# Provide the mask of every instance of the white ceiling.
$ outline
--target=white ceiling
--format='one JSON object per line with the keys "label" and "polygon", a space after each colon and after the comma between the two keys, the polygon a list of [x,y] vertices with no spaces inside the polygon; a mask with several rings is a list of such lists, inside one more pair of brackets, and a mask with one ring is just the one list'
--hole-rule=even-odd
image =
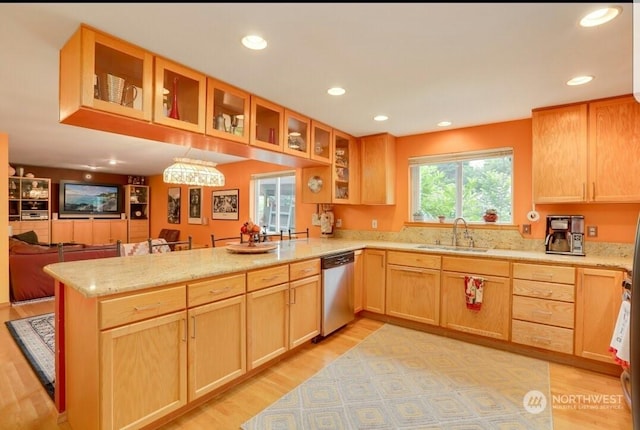
{"label": "white ceiling", "polygon": [[[185,147],[104,133],[58,123],[58,57],[60,49],[82,22],[351,134],[359,136],[387,131],[397,136],[440,130],[435,124],[445,119],[453,122],[452,128],[527,118],[533,108],[632,93],[632,3],[620,3],[622,15],[602,27],[582,28],[577,24],[582,16],[604,4],[590,3],[417,3],[296,3],[182,3],[91,3],[78,4],[56,3],[2,3],[0,13],[0,131],[8,133],[10,163],[87,170],[91,164],[108,173],[158,175],[175,157],[185,156]],[[240,45],[240,38],[250,32],[260,33],[270,43],[265,51],[250,51]],[[192,150],[189,154],[222,164],[240,159]],[[593,83],[570,88],[564,83],[574,75],[595,75]],[[338,98],[325,94],[329,86],[345,87],[348,93]],[[373,122],[372,117],[382,112],[391,118],[383,123]],[[112,157],[120,162],[115,167],[106,164]]]}

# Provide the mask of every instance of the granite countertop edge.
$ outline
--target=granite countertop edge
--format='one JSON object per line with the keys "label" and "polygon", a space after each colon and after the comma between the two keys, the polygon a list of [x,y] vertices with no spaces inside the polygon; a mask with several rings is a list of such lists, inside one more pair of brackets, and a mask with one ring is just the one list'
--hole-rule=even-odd
{"label": "granite countertop edge", "polygon": [[433,247],[420,249],[421,244],[381,241],[320,238],[316,239],[304,239],[280,242],[275,250],[258,254],[240,254],[228,252],[225,248],[205,248],[149,255],[119,257],[56,263],[45,266],[44,271],[67,286],[75,289],[88,298],[106,296],[138,290],[164,286],[233,273],[258,269],[342,252],[368,248],[405,251],[452,256],[480,258],[497,258],[538,263],[565,264],[581,267],[596,267],[631,271],[633,260],[627,257],[579,256],[548,254],[543,252],[501,249],[489,249],[482,251],[460,248],[455,250]]}

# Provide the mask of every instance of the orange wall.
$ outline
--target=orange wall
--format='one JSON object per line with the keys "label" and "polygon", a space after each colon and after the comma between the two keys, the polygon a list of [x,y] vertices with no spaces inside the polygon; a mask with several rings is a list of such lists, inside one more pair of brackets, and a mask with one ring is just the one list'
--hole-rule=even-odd
{"label": "orange wall", "polygon": [[[211,246],[210,236],[212,233],[219,237],[239,236],[241,226],[249,218],[250,198],[250,174],[292,170],[294,168],[250,160],[241,162],[217,165],[217,169],[225,175],[225,187],[203,187],[202,215],[208,220],[208,224],[197,225],[188,223],[188,186],[181,186],[181,217],[180,224],[168,224],[167,219],[167,200],[168,188],[177,186],[172,184],[165,184],[161,175],[149,177],[151,198],[150,204],[151,208],[151,236],[156,238],[162,228],[180,229],[182,241],[191,235],[195,244]],[[239,189],[239,220],[211,220],[211,192],[225,189]],[[311,216],[316,210],[316,204],[301,204],[301,187],[298,185],[296,195],[296,229],[303,229],[309,227],[311,236],[320,237],[319,227],[311,227]],[[296,183],[301,184],[301,169],[296,169]]]}
{"label": "orange wall", "polygon": [[[396,206],[338,206],[335,211],[336,217],[342,219],[343,228],[354,230],[371,230],[371,219],[378,219],[378,231],[399,231],[405,222],[410,220],[408,194],[409,173],[408,158],[416,156],[432,155],[506,147],[514,147],[514,224],[519,225],[529,223],[525,215],[532,209],[531,150],[532,143],[531,118],[519,120],[401,137],[396,138]],[[536,205],[536,210],[541,214],[541,221],[532,224],[531,238],[543,238],[545,234],[545,216],[551,214],[581,214],[585,216],[585,225],[597,225],[599,237],[587,239],[593,241],[633,243],[636,224],[640,210],[640,204],[557,204],[555,205]]]}
{"label": "orange wall", "polygon": [[[9,259],[8,246],[8,222],[6,222],[0,235],[0,258],[7,263],[0,266],[0,306],[9,302],[9,267],[8,263]],[[0,174],[4,177],[8,177],[8,169],[9,163],[8,159],[9,149],[9,140],[7,134],[0,132]],[[8,197],[8,187],[4,187],[0,199],[0,217],[5,220],[9,220]]]}

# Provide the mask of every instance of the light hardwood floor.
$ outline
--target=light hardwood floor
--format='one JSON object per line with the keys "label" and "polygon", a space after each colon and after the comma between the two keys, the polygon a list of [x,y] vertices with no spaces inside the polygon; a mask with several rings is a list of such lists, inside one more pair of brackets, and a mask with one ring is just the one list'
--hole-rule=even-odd
{"label": "light hardwood floor", "polygon": [[[161,428],[170,430],[235,430],[244,422],[310,377],[334,359],[351,348],[383,324],[375,320],[361,318],[318,344],[308,344],[297,354],[278,363],[251,379],[235,387]],[[550,363],[551,393],[558,401],[549,400],[553,411],[554,429],[588,429],[628,430],[632,428],[630,412],[621,397],[620,379],[562,365]],[[0,332],[0,430],[69,430],[67,423],[58,423],[58,415],[53,404],[5,327]],[[10,307],[0,306],[0,318],[5,321],[53,311],[53,301]],[[614,403],[607,405],[600,404],[584,405],[584,400],[598,394],[610,395]],[[583,399],[583,405],[579,405],[577,399]]]}

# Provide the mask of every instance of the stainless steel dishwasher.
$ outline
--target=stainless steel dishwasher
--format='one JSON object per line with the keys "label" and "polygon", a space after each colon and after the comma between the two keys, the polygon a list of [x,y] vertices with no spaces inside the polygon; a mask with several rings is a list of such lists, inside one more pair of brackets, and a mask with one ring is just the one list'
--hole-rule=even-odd
{"label": "stainless steel dishwasher", "polygon": [[321,333],[313,340],[316,342],[354,320],[354,303],[353,299],[354,267],[355,255],[353,251],[350,251],[326,256],[321,259],[322,277],[322,305]]}

